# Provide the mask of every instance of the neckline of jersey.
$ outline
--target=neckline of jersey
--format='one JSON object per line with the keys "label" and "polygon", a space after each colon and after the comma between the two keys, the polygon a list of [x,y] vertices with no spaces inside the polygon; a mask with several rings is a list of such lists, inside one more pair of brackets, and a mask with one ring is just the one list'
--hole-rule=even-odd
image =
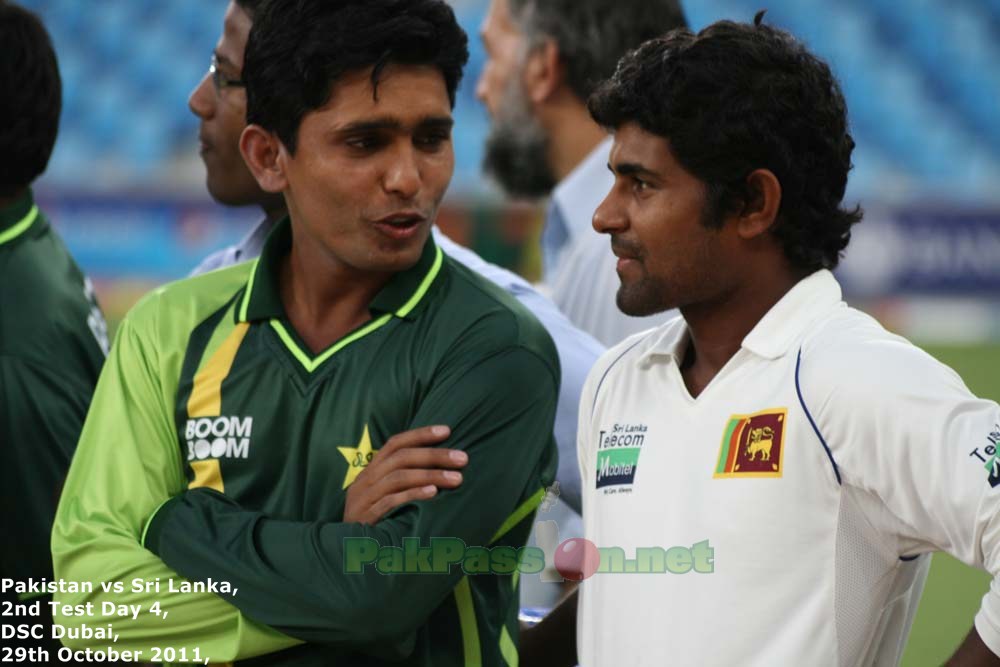
{"label": "neckline of jersey", "polygon": [[27,192],[10,205],[0,211],[0,246],[13,241],[27,232],[38,218],[40,213],[29,188]]}
{"label": "neckline of jersey", "polygon": [[[336,341],[324,350],[314,355],[306,349],[290,326],[285,324],[282,317],[268,317],[268,322],[282,343],[295,359],[308,373],[312,373],[336,353],[384,326],[394,317],[407,318],[425,297],[441,270],[444,258],[442,250],[430,241],[433,254],[433,261],[408,299],[399,307],[363,324]],[[260,261],[258,257],[254,260],[237,316],[237,322],[249,322],[248,309]]]}

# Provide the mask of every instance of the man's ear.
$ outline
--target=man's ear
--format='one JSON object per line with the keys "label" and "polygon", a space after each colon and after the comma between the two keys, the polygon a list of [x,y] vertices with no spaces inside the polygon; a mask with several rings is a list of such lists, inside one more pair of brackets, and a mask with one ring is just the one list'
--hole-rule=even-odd
{"label": "man's ear", "polygon": [[554,39],[546,39],[544,43],[534,48],[526,55],[524,67],[522,74],[525,92],[532,103],[537,104],[544,102],[552,96],[563,83],[565,68],[560,56],[557,44]]}
{"label": "man's ear", "polygon": [[776,176],[768,169],[756,169],[748,175],[746,181],[748,197],[737,217],[736,228],[741,238],[748,239],[757,237],[768,231],[774,224],[780,207],[782,192],[780,183]]}
{"label": "man's ear", "polygon": [[240,150],[244,160],[253,176],[264,191],[271,193],[280,193],[288,186],[284,171],[284,161],[283,157],[287,152],[284,146],[276,135],[255,124],[251,124],[244,129],[240,138]]}

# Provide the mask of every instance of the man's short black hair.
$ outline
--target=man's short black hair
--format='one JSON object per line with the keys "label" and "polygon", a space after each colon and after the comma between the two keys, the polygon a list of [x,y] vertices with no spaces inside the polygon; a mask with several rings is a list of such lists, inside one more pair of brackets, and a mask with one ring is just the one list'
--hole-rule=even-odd
{"label": "man's short black hair", "polygon": [[294,154],[298,129],[304,114],[327,104],[335,81],[347,72],[372,67],[372,83],[376,94],[380,74],[387,64],[430,65],[441,70],[452,107],[468,54],[467,36],[458,23],[451,7],[441,0],[266,0],[256,12],[247,45],[243,72],[247,95],[247,120],[276,133],[288,150]]}
{"label": "man's short black hair", "polygon": [[31,184],[46,168],[56,139],[61,109],[61,81],[56,56],[46,29],[36,15],[5,0],[0,1],[0,104],[0,196],[11,195]]}
{"label": "man's short black hair", "polygon": [[633,121],[646,131],[668,139],[673,155],[684,168],[707,184],[709,219],[721,224],[721,213],[740,210],[752,197],[745,178],[755,169],[765,168],[773,172],[782,186],[781,205],[772,232],[779,240],[791,265],[804,271],[835,267],[850,238],[850,228],[862,218],[860,207],[848,211],[841,207],[855,143],[848,131],[846,104],[838,84],[827,65],[786,32],[761,23],[762,11],[751,25],[720,20],[695,35],[684,29],[650,41],[623,58],[612,78],[604,83],[589,100],[590,113],[599,124],[612,129]]}
{"label": "man's short black hair", "polygon": [[688,26],[679,0],[510,0],[510,8],[513,19],[525,33],[531,43],[536,44],[547,38],[554,39],[558,48],[560,59],[564,66],[567,85],[581,101],[585,101],[600,82],[611,76],[622,55],[649,39],[659,36],[670,30]]}
{"label": "man's short black hair", "polygon": [[234,0],[237,5],[253,19],[263,0]]}

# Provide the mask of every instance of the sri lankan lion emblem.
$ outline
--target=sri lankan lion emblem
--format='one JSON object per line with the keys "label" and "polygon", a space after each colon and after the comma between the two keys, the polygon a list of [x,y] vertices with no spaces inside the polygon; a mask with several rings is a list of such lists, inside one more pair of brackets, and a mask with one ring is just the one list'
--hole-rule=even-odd
{"label": "sri lankan lion emblem", "polygon": [[746,451],[750,461],[755,461],[758,453],[761,455],[761,461],[770,461],[773,442],[774,430],[770,427],[761,427],[750,430],[749,440]]}

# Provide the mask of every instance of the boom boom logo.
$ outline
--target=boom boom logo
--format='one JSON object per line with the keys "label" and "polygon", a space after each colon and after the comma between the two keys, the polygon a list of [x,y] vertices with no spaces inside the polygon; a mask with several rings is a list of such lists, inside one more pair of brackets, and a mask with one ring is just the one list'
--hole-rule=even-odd
{"label": "boom boom logo", "polygon": [[248,458],[251,439],[253,417],[222,416],[187,419],[185,433],[189,461],[202,460],[208,458]]}

